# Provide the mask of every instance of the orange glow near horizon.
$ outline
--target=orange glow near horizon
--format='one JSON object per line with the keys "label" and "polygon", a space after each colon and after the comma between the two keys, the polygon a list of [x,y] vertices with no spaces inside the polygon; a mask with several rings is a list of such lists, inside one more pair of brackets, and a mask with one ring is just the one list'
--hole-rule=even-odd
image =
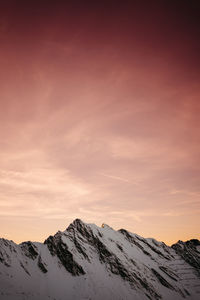
{"label": "orange glow near horizon", "polygon": [[63,230],[77,217],[88,223],[94,223],[100,226],[105,222],[115,229],[124,228],[145,237],[152,237],[170,244],[180,240],[199,238],[200,218],[200,107],[199,10],[185,1],[168,4],[135,4],[131,1],[124,4],[118,5],[112,1],[101,1],[97,4],[88,1],[72,3],[48,1],[42,4],[36,1],[11,1],[7,4],[1,4],[0,15],[0,104],[0,236],[18,242],[28,240],[42,241],[58,230]]}

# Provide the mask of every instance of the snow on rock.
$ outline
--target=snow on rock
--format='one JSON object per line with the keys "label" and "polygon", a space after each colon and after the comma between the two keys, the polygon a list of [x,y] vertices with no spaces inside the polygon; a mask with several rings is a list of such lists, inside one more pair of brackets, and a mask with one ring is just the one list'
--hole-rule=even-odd
{"label": "snow on rock", "polygon": [[116,231],[104,223],[101,228],[93,224],[87,224],[77,218],[64,232],[59,231],[53,236],[48,237],[43,244],[29,241],[18,245],[11,241],[0,239],[0,300],[34,300],[39,299],[46,300],[83,299],[98,300],[103,299],[107,300],[114,299],[118,300],[141,299],[190,299],[197,300],[200,296],[200,243],[197,239],[186,242],[179,242],[170,247],[153,239],[146,239],[122,229]]}
{"label": "snow on rock", "polygon": [[189,264],[193,267],[194,267],[200,278],[200,256],[199,251],[200,245],[200,241],[196,239],[192,239],[192,240],[185,242],[179,241],[176,244],[172,245],[172,247],[176,252],[178,254]]}

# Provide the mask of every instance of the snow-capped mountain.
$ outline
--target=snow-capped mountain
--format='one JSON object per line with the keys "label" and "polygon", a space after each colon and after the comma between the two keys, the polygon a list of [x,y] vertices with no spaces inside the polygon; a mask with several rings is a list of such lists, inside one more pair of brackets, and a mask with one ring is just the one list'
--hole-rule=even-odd
{"label": "snow-capped mountain", "polygon": [[0,239],[0,300],[51,300],[90,300],[99,300],[160,299],[172,300],[181,299],[200,299],[200,241],[192,240],[184,243],[180,241],[171,247],[152,239],[146,239],[122,229],[117,231],[106,225],[99,227],[93,224],[86,224],[77,218],[63,233],[59,231],[53,236],[48,237],[44,243],[26,242],[18,245],[11,241]]}

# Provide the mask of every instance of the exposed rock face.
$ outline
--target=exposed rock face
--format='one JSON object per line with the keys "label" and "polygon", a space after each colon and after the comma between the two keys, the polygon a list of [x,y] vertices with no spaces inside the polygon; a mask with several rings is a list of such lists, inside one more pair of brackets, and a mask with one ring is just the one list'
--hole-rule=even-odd
{"label": "exposed rock face", "polygon": [[52,236],[51,236],[43,243],[47,245],[51,255],[55,256],[56,255],[60,261],[61,263],[65,268],[65,269],[73,275],[76,275],[85,274],[85,273],[82,267],[75,261],[72,253],[68,250],[68,246],[62,241],[62,235],[59,231],[54,237]]}
{"label": "exposed rock face", "polygon": [[[11,241],[0,239],[0,286],[5,300],[18,299],[19,290],[28,299],[35,300],[41,298],[45,300],[54,299],[92,299],[96,300],[125,299],[163,299],[167,300],[184,298],[196,300],[200,292],[200,281],[199,277],[200,267],[200,241],[192,240],[184,243],[180,241],[171,248],[164,244],[153,239],[145,239],[124,229],[117,231],[105,224],[100,228],[93,224],[86,224],[77,218],[64,232],[58,232],[53,236],[49,236],[43,244],[30,242],[30,241],[17,245]],[[42,292],[33,287],[43,284]],[[12,297],[7,295],[12,292]]]}
{"label": "exposed rock face", "polygon": [[43,273],[47,273],[48,271],[46,267],[46,265],[47,264],[43,263],[41,256],[39,256],[38,261],[38,266]]}
{"label": "exposed rock face", "polygon": [[167,281],[159,272],[152,268],[152,271],[153,273],[162,285],[173,290],[174,289],[172,285],[167,282]]}
{"label": "exposed rock face", "polygon": [[185,241],[187,242],[179,241],[175,244],[172,245],[172,247],[176,252],[179,255],[189,264],[194,268],[199,276],[200,276],[200,241],[196,239],[191,239],[193,240]]}
{"label": "exposed rock face", "polygon": [[4,239],[0,239],[0,262],[6,266],[9,267],[11,266],[11,258],[8,254],[8,252],[15,253],[16,253],[15,246],[13,242],[11,241],[6,240]]}
{"label": "exposed rock face", "polygon": [[37,258],[38,254],[36,246],[31,242],[29,240],[28,242],[24,242],[21,244],[20,245],[22,250],[26,256],[34,260],[35,259]]}

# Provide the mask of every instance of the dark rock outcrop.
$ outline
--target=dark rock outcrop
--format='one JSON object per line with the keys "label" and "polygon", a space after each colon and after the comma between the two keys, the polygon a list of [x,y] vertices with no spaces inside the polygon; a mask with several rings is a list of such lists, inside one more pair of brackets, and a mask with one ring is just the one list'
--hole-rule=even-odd
{"label": "dark rock outcrop", "polygon": [[29,242],[24,242],[20,244],[20,246],[25,255],[30,258],[34,260],[37,258],[38,254],[37,248],[36,247],[32,242],[28,241]]}
{"label": "dark rock outcrop", "polygon": [[175,244],[172,245],[172,247],[176,252],[179,255],[189,264],[194,268],[199,276],[200,276],[200,250],[198,250],[197,247],[200,249],[200,241],[196,239],[192,239],[190,240],[185,242],[181,241],[179,241]]}
{"label": "dark rock outcrop", "polygon": [[38,259],[38,266],[43,273],[47,273],[48,271],[46,267],[46,264],[42,262],[41,256],[39,256]]}
{"label": "dark rock outcrop", "polygon": [[68,250],[68,246],[64,243],[62,241],[62,235],[59,233],[58,232],[55,236],[51,236],[46,240],[45,240],[44,244],[46,244],[52,256],[54,256],[56,255],[59,259],[61,263],[65,268],[65,269],[73,275],[81,275],[85,274],[85,273],[82,267],[75,261],[72,253]]}
{"label": "dark rock outcrop", "polygon": [[173,290],[174,289],[172,285],[169,283],[168,282],[159,272],[152,268],[152,270],[151,268],[152,272],[156,277],[161,284],[166,287]]}

